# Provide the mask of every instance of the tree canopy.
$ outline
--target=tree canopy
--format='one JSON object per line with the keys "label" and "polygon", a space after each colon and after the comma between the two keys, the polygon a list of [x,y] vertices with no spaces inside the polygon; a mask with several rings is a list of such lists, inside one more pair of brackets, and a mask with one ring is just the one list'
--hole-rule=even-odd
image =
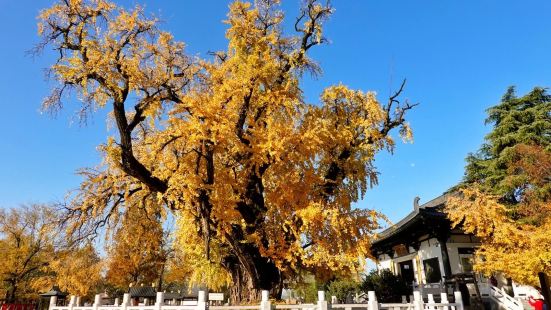
{"label": "tree canopy", "polygon": [[485,142],[477,153],[468,155],[464,181],[457,187],[458,195],[452,195],[448,202],[448,210],[455,225],[462,225],[467,232],[475,234],[482,238],[482,245],[478,252],[483,258],[476,263],[476,269],[486,273],[501,272],[519,282],[534,285],[538,282],[537,273],[551,271],[551,197],[551,96],[542,88],[536,88],[522,97],[517,97],[512,86],[507,91],[499,104],[487,110],[488,114],[487,123],[493,126],[492,131],[485,137]]}
{"label": "tree canopy", "polygon": [[10,303],[23,300],[33,300],[37,298],[39,292],[45,292],[55,285],[70,293],[85,296],[96,286],[101,276],[100,270],[102,266],[100,259],[91,244],[75,245],[67,242],[66,236],[63,231],[59,230],[60,216],[58,212],[50,206],[42,205],[32,205],[6,210],[0,208],[0,263],[0,291],[4,293],[6,302]]}
{"label": "tree canopy", "polygon": [[373,158],[378,151],[395,149],[391,131],[396,128],[406,141],[413,137],[404,116],[414,105],[399,101],[400,89],[385,103],[379,102],[375,93],[351,89],[341,84],[328,87],[321,92],[319,104],[305,102],[300,82],[305,73],[320,74],[322,69],[307,55],[311,49],[326,42],[322,27],[333,11],[329,3],[306,0],[294,23],[295,34],[285,34],[282,25],[284,17],[277,0],[235,1],[228,8],[227,50],[215,52],[207,60],[185,54],[185,44],[177,41],[139,6],[128,10],[104,0],[61,0],[39,14],[39,32],[42,38],[37,50],[49,47],[57,51],[58,58],[49,71],[59,84],[44,101],[44,109],[54,112],[62,107],[62,99],[70,93],[80,100],[80,114],[84,117],[100,108],[108,108],[117,133],[101,146],[103,165],[81,171],[84,181],[70,203],[74,234],[85,237],[104,225],[115,227],[127,210],[138,207],[163,215],[168,209],[181,218],[181,230],[197,234],[188,239],[188,254],[201,247],[205,269],[216,265],[226,271],[232,280],[232,299],[257,299],[261,288],[280,294],[284,278],[306,269],[320,278],[357,271],[364,257],[368,257],[372,233],[379,225],[380,214],[372,210],[351,207],[378,180]]}
{"label": "tree canopy", "polygon": [[55,249],[53,240],[57,240],[53,225],[54,218],[52,210],[44,206],[34,206],[32,207],[22,207],[18,210],[14,209],[6,211],[0,208],[0,241],[2,245],[0,249],[0,279],[4,288],[6,302],[13,302],[17,296],[26,298],[29,292],[32,292],[38,280],[44,276],[43,268],[48,265],[49,260],[53,258]]}
{"label": "tree canopy", "polygon": [[107,264],[106,281],[112,285],[120,291],[124,292],[129,286],[144,283],[149,284],[154,283],[161,289],[164,270],[171,252],[168,235],[163,229],[161,220],[157,214],[150,214],[139,208],[134,208],[129,210],[125,214],[120,227],[115,232],[113,238],[107,245]]}

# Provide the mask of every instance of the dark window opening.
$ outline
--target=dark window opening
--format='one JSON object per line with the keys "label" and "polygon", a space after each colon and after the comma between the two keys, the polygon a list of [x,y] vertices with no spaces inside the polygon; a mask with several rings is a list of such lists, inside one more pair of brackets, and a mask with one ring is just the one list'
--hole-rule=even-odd
{"label": "dark window opening", "polygon": [[399,263],[400,269],[400,274],[402,278],[408,285],[412,285],[412,284],[415,280],[415,278],[413,268],[413,263],[410,259],[409,261],[401,262]]}
{"label": "dark window opening", "polygon": [[474,254],[475,250],[475,248],[458,248],[458,254]]}
{"label": "dark window opening", "polygon": [[437,257],[429,259],[423,260],[423,264],[424,268],[426,282],[429,283],[436,283],[441,281],[441,273],[438,259]]}

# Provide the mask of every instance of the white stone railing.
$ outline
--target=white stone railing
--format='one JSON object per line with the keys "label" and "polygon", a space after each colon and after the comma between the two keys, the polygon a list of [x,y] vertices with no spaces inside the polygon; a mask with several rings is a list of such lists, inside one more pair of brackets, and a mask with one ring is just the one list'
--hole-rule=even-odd
{"label": "white stone railing", "polygon": [[504,307],[508,310],[522,310],[525,308],[524,307],[520,301],[515,299],[507,294],[502,288],[494,287],[496,286],[491,286],[490,289],[490,297],[496,301],[504,305]]}
{"label": "white stone railing", "polygon": [[117,299],[114,305],[102,305],[100,295],[96,295],[93,306],[80,306],[80,298],[72,295],[67,306],[58,306],[56,297],[51,297],[50,302],[49,310],[208,310],[319,310],[327,310],[331,309],[348,310],[358,309],[369,310],[464,310],[461,293],[458,291],[454,292],[455,303],[448,302],[448,296],[444,293],[441,294],[441,303],[435,303],[432,293],[428,295],[428,303],[424,302],[419,291],[415,291],[413,295],[413,300],[409,303],[404,302],[400,303],[379,303],[373,291],[368,292],[368,303],[348,304],[329,303],[325,298],[325,291],[318,291],[318,301],[314,304],[273,304],[269,299],[269,291],[262,291],[262,298],[260,304],[253,305],[209,306],[206,299],[206,295],[204,291],[200,291],[198,295],[198,299],[195,305],[180,305],[164,304],[164,292],[157,292],[156,301],[154,305],[149,305],[130,306],[130,294],[124,294],[122,303],[119,304]]}

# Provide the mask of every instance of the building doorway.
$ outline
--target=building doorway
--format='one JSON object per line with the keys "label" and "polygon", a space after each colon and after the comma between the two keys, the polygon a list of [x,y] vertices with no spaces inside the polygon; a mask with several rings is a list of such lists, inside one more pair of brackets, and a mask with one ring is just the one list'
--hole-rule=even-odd
{"label": "building doorway", "polygon": [[409,260],[408,261],[400,262],[399,264],[400,270],[400,274],[402,278],[408,285],[412,285],[415,280],[415,277],[413,267],[413,261]]}

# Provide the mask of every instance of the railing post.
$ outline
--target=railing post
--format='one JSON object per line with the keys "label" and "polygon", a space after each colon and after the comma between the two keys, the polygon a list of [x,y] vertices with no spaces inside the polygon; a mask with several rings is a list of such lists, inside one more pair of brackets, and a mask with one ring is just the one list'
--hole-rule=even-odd
{"label": "railing post", "polygon": [[368,310],[378,310],[379,305],[376,297],[375,291],[368,291]]}
{"label": "railing post", "polygon": [[69,301],[68,308],[69,310],[73,310],[74,307],[76,302],[76,296],[72,295],[71,294]]}
{"label": "railing post", "polygon": [[50,310],[57,305],[57,296],[52,296],[50,297],[49,310]]}
{"label": "railing post", "polygon": [[269,299],[269,291],[267,290],[262,290],[261,295],[261,297],[260,310],[271,310],[271,303]]}
{"label": "railing post", "polygon": [[318,295],[317,310],[328,310],[328,303],[326,299],[325,301],[325,292],[323,291],[318,291]]}
{"label": "railing post", "polygon": [[161,310],[162,307],[164,303],[164,293],[162,292],[157,292],[156,296],[155,307],[156,310]]}
{"label": "railing post", "polygon": [[413,297],[414,309],[417,310],[423,310],[423,300],[420,291],[414,291],[413,293]]}
{"label": "railing post", "polygon": [[99,294],[96,294],[94,300],[93,306],[93,310],[97,310],[98,308],[101,304],[101,299]]}
{"label": "railing post", "polygon": [[402,298],[402,303],[405,303],[403,304],[407,303],[407,296],[403,295],[401,296]]}
{"label": "railing post", "polygon": [[331,296],[331,304],[337,304],[338,302],[337,297],[335,296]]}
{"label": "railing post", "polygon": [[[441,298],[441,303],[443,304],[447,304],[449,303],[447,293],[442,293],[440,294]],[[442,310],[449,310],[449,307],[447,306],[443,306]]]}
{"label": "railing post", "polygon": [[119,298],[118,297],[114,299],[114,306],[117,307],[119,306]]}
{"label": "railing post", "polygon": [[459,291],[455,291],[454,294],[455,303],[459,305],[456,308],[456,310],[464,310],[464,306],[461,292]]}
{"label": "railing post", "polygon": [[[434,304],[435,302],[433,294],[428,294],[428,303],[430,304]],[[434,310],[437,308],[433,305],[428,307],[430,308],[428,309],[432,310]]]}
{"label": "railing post", "polygon": [[124,293],[122,302],[121,306],[121,310],[126,310],[127,308],[130,304],[130,294],[128,293]]}
{"label": "railing post", "polygon": [[205,291],[199,291],[198,294],[198,300],[196,308],[196,310],[206,310],[206,295]]}

